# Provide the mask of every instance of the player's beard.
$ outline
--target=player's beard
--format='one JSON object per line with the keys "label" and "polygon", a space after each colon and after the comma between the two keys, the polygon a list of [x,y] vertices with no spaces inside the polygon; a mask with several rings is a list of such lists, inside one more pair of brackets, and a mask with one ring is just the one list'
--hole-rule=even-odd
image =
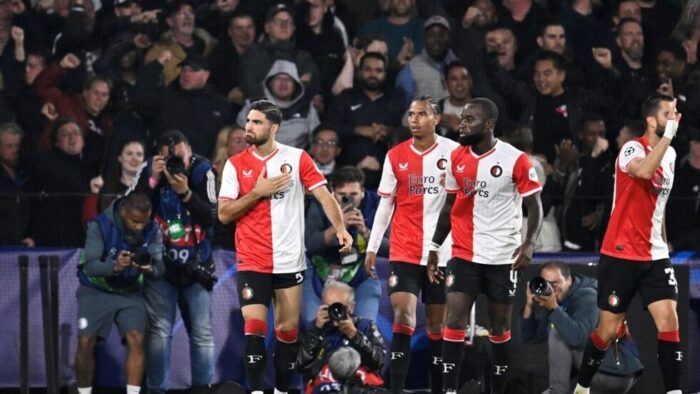
{"label": "player's beard", "polygon": [[460,134],[458,141],[462,146],[472,146],[477,144],[483,139],[485,134],[484,130],[476,131],[472,133],[468,134]]}
{"label": "player's beard", "polygon": [[660,119],[656,119],[656,125],[655,134],[660,138],[662,138],[664,134],[666,125],[666,123],[662,124],[661,123],[659,120]]}
{"label": "player's beard", "polygon": [[258,136],[251,135],[247,134],[245,138],[247,143],[251,145],[253,145],[257,147],[263,145],[268,142],[268,141],[270,137],[270,132],[268,129],[264,134],[258,137]]}

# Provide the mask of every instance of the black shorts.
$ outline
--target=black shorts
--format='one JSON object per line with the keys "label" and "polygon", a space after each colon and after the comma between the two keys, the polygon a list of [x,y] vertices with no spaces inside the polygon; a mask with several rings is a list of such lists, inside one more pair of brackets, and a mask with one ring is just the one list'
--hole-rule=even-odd
{"label": "black shorts", "polygon": [[117,294],[99,290],[85,285],[80,285],[76,293],[78,314],[78,336],[93,336],[104,339],[109,337],[112,325],[116,323],[119,333],[122,338],[130,331],[146,332],[146,312],[143,299],[140,292],[125,294]]}
{"label": "black shorts", "polygon": [[274,274],[270,273],[262,273],[250,271],[239,271],[237,274],[237,286],[240,306],[242,307],[247,305],[258,304],[269,306],[276,289],[284,289],[300,285],[304,282],[305,271],[301,271],[296,273]]}
{"label": "black shorts", "polygon": [[[425,266],[410,263],[398,262],[390,262],[390,271],[387,282],[390,295],[396,292],[408,292],[414,294],[417,298],[420,292],[422,301],[425,305],[436,304],[445,304],[445,293],[443,283],[435,284],[429,282]],[[444,267],[439,269],[444,273]]]}
{"label": "black shorts", "polygon": [[633,261],[601,255],[597,268],[598,286],[598,293],[597,302],[600,309],[617,314],[626,312],[634,296],[635,292],[639,292],[645,309],[650,304],[657,301],[667,299],[678,300],[678,288],[673,268],[668,258],[646,262]]}
{"label": "black shorts", "polygon": [[448,261],[445,280],[446,293],[457,292],[464,293],[476,300],[479,294],[485,294],[490,301],[499,303],[510,304],[514,302],[517,287],[520,276],[518,272],[511,269],[512,264],[494,265],[489,265],[470,262],[459,258],[453,258]]}

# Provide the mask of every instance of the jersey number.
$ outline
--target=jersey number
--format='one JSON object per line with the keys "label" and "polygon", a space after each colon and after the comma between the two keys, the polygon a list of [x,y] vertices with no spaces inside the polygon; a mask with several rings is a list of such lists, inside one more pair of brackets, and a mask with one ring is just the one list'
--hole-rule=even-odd
{"label": "jersey number", "polygon": [[671,286],[677,286],[677,281],[675,277],[674,269],[672,268],[666,268],[665,267],[664,272],[669,275],[669,277],[668,284]]}
{"label": "jersey number", "polygon": [[302,283],[304,278],[302,274],[299,272],[295,274],[295,278],[298,284]]}
{"label": "jersey number", "polygon": [[174,249],[168,249],[167,253],[169,258],[173,261],[178,261],[183,263],[187,261],[189,258],[189,250],[184,249],[180,250]]}

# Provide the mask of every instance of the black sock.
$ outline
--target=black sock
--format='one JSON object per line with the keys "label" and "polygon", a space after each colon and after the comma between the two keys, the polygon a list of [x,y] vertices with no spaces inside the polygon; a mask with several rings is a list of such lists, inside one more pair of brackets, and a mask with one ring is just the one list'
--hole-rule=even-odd
{"label": "black sock", "polygon": [[[442,378],[444,391],[452,391],[456,392],[460,389],[459,384],[459,380],[462,362],[464,354],[464,342],[458,342],[446,340],[443,340],[442,354],[443,360],[443,376]],[[449,330],[445,330],[446,335]]]}
{"label": "black sock", "polygon": [[680,343],[668,341],[658,339],[658,360],[666,391],[667,392],[674,390],[680,390],[680,376],[682,371],[682,367],[684,355],[680,348]]}
{"label": "black sock", "polygon": [[508,379],[508,372],[511,355],[511,342],[509,338],[503,342],[491,342],[493,357],[493,364],[491,377],[492,381],[492,393],[504,393],[507,387]]}
{"label": "black sock", "polygon": [[296,362],[298,350],[298,341],[291,343],[280,342],[278,339],[274,355],[275,373],[275,388],[281,391],[285,392],[289,391],[293,375],[296,369]]}
{"label": "black sock", "polygon": [[443,343],[442,339],[429,339],[430,355],[430,385],[432,394],[442,394],[442,349]]}
{"label": "black sock", "polygon": [[602,360],[607,352],[607,348],[604,350],[595,345],[592,338],[595,336],[599,338],[594,330],[590,337],[587,341],[578,374],[578,384],[589,389],[590,384],[600,365]]}
{"label": "black sock", "polygon": [[245,369],[251,391],[263,390],[263,384],[267,358],[266,359],[265,338],[257,335],[245,335]]}
{"label": "black sock", "polygon": [[405,385],[406,378],[410,364],[411,352],[410,344],[411,340],[411,336],[406,334],[394,332],[391,345],[390,362],[390,376],[391,380],[390,385],[390,393],[402,393]]}

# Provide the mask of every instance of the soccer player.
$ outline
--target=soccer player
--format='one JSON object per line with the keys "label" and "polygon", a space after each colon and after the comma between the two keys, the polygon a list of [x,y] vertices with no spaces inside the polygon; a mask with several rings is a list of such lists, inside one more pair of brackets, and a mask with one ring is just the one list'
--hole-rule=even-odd
{"label": "soccer player", "polygon": [[319,202],[335,229],[342,252],[348,251],[352,244],[352,238],[345,229],[339,205],[326,188],[326,180],[305,151],[277,143],[275,139],[282,120],[281,109],[275,104],[265,99],[253,103],[246,119],[246,140],[251,147],[228,160],[224,167],[218,209],[219,220],[225,224],[236,221],[235,243],[238,263],[237,286],[245,327],[245,367],[251,391],[255,394],[262,394],[266,361],[265,336],[267,332],[266,320],[270,301],[274,298],[275,330],[277,344],[274,355],[275,369],[275,393],[287,393],[294,373],[298,347],[298,326],[302,288],[306,266],[304,254],[304,188],[308,189]]}
{"label": "soccer player", "polygon": [[432,393],[441,393],[441,349],[445,307],[444,289],[442,285],[428,283],[425,269],[431,237],[434,231],[439,210],[446,197],[442,180],[451,153],[459,144],[436,134],[435,130],[441,119],[438,101],[429,96],[420,96],[412,101],[408,111],[409,128],[413,138],[398,145],[389,151],[385,160],[378,193],[381,197],[370,238],[365,264],[368,273],[376,278],[374,270],[376,253],[395,207],[390,239],[390,273],[388,281],[391,302],[394,312],[393,338],[391,342],[390,372],[392,393],[402,393],[410,362],[411,347],[410,343],[416,322],[417,296],[422,292],[422,299],[426,306],[427,334],[430,341],[431,362],[430,369]]}
{"label": "soccer player", "polygon": [[[510,357],[511,321],[512,308],[518,281],[518,272],[529,264],[543,218],[540,197],[541,188],[535,171],[526,154],[509,144],[494,138],[493,132],[498,118],[498,111],[492,100],[477,98],[469,101],[464,108],[461,117],[459,142],[462,146],[453,152],[446,173],[445,187],[448,195],[441,211],[431,247],[427,268],[430,283],[437,283],[444,279],[447,302],[447,316],[443,347],[443,387],[446,393],[455,393],[459,390],[458,383],[463,354],[463,344],[470,311],[479,294],[485,294],[488,299],[488,309],[490,324],[489,337],[493,350],[492,393],[502,393],[506,388]],[[452,257],[447,264],[445,276],[438,269],[438,248],[452,230]],[[522,201],[528,209],[527,234],[521,243]]]}
{"label": "soccer player", "polygon": [[678,290],[665,237],[664,218],[665,206],[673,184],[676,153],[670,145],[676,133],[681,116],[676,109],[676,100],[660,94],[654,94],[643,102],[641,111],[646,123],[646,130],[643,136],[629,141],[622,146],[616,162],[613,206],[610,219],[602,245],[598,267],[598,306],[600,313],[598,326],[591,334],[585,348],[575,393],[580,394],[588,393],[591,381],[601,363],[610,343],[614,339],[635,292],[639,292],[644,306],[650,312],[658,331],[658,358],[666,392],[670,394],[680,394],[680,378],[683,356],[680,346],[679,325],[676,309]]}

